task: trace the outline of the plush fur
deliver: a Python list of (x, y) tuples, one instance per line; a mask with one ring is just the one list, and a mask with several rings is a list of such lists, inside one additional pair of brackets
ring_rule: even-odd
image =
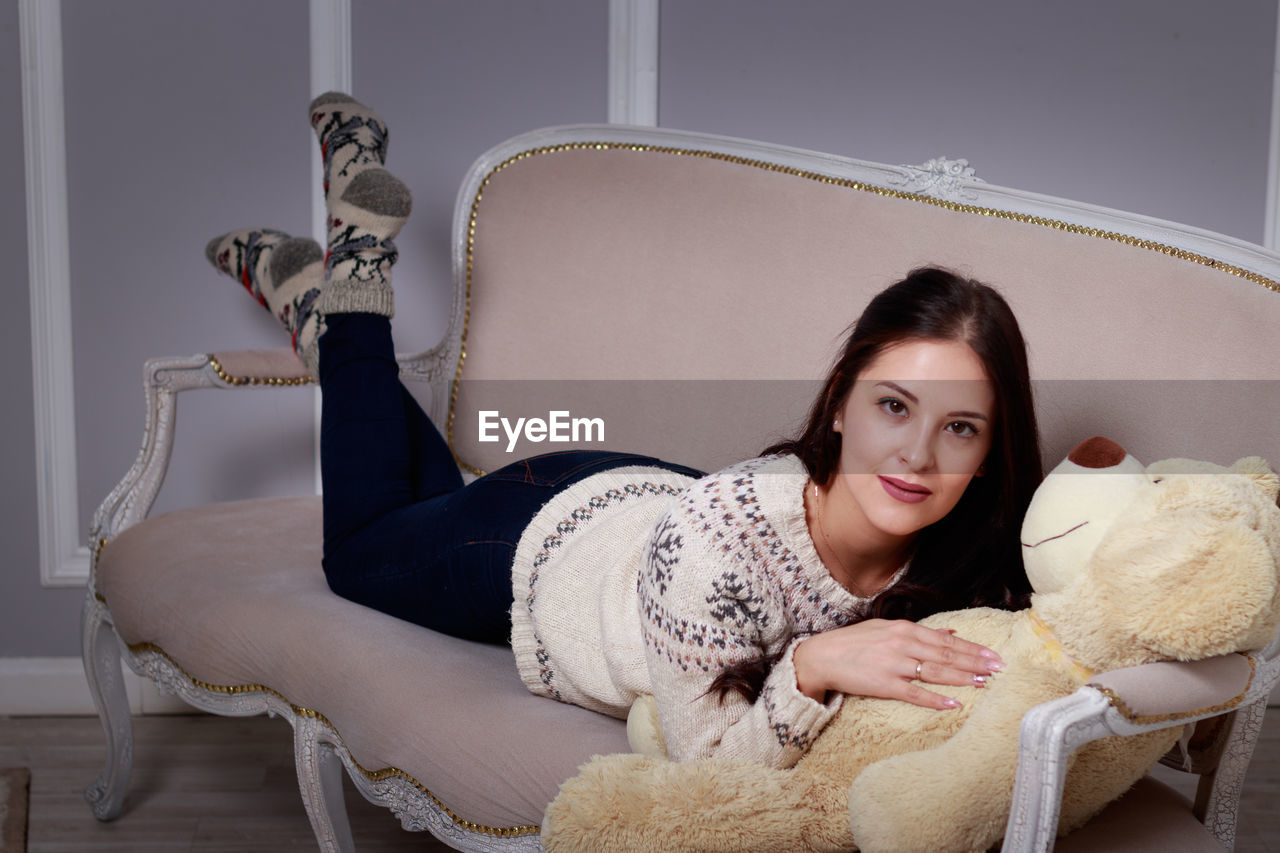
[[(959, 635), (998, 650), (1008, 665), (986, 688), (938, 688), (964, 703), (957, 711), (938, 712), (895, 701), (850, 697), (795, 769), (779, 770), (717, 759), (674, 764), (660, 757), (633, 755), (598, 756), (565, 784), (546, 812), (542, 841), (549, 851), (626, 850), (987, 850), (1003, 836), (1010, 804), (1021, 718), (1034, 705), (1070, 694), (1097, 672), (1163, 659), (1189, 660), (1265, 646), (1280, 628), (1280, 507), (1280, 478), (1259, 458), (1242, 459), (1229, 469), (1189, 460), (1168, 460), (1145, 468), (1132, 457), (1102, 470), (1077, 465), (1074, 453), (1046, 478), (1027, 513), (1023, 534), (1025, 565), (1036, 592), (1029, 612), (969, 609), (932, 616), (923, 624), (954, 628)], [(1062, 802), (1060, 833), (1079, 827), (1137, 780), (1177, 739), (1178, 728), (1127, 738), (1107, 738), (1075, 751)], [(660, 744), (660, 732), (643, 732), (646, 712), (629, 721), (642, 743)]]

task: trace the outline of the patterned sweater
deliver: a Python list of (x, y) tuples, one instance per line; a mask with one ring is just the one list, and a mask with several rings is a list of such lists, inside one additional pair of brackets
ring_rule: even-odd
[[(793, 766), (840, 705), (839, 695), (821, 704), (799, 693), (792, 658), (796, 644), (807, 636), (849, 623), (864, 612), (870, 600), (854, 596), (833, 579), (817, 555), (805, 521), (803, 494), (808, 474), (796, 456), (774, 456), (748, 460), (696, 481), (665, 470), (639, 467), (608, 470), (571, 486), (546, 505), (527, 528), (517, 549), (514, 568), (513, 647), (524, 684), (537, 693), (623, 718), (639, 693), (654, 694), (669, 756), (676, 761), (715, 756), (742, 759), (777, 767)], [(751, 704), (733, 692), (725, 700), (705, 694), (713, 679), (729, 666), (781, 653), (757, 701)]]

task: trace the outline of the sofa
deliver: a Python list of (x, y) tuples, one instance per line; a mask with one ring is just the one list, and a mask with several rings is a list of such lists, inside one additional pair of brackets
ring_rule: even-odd
[[(1047, 465), (1090, 434), (1108, 435), (1146, 460), (1183, 455), (1225, 463), (1250, 454), (1280, 461), (1280, 334), (1280, 253), (1178, 224), (984, 183), (963, 160), (897, 167), (763, 143), (669, 130), (610, 125), (545, 128), (507, 140), (480, 156), (463, 181), (456, 202), (452, 248), (454, 291), (449, 327), (438, 347), (401, 357), (402, 371), (470, 477), (531, 453), (579, 445), (642, 452), (711, 470), (755, 453), (796, 427), (845, 330), (871, 295), (915, 266), (938, 263), (995, 285), (1010, 301), (1028, 338)], [(178, 395), (190, 391), (295, 393), (311, 381), (291, 351), (214, 352), (148, 361), (144, 367), (146, 419), (140, 456), (96, 512), (90, 533), (93, 566), (82, 618), (84, 667), (106, 732), (106, 765), (85, 793), (96, 816), (111, 820), (122, 813), (133, 752), (121, 663), (198, 708), (225, 715), (275, 714), (291, 722), (302, 799), (322, 851), (355, 850), (342, 801), (342, 773), (365, 797), (390, 809), (407, 830), (424, 830), (462, 850), (538, 850), (542, 812), (559, 787), (591, 755), (628, 750), (625, 722), (531, 695), (521, 684), (509, 649), (448, 638), (339, 598), (328, 590), (320, 565), (321, 518), (319, 497), (254, 498), (148, 516), (172, 453)], [(1039, 708), (1023, 721), (1023, 759), (1005, 848), (1046, 849), (1054, 843), (1063, 771), (1071, 749), (1092, 738), (1178, 725), (1195, 735), (1167, 762), (1202, 776), (1195, 804), (1149, 779), (1059, 846), (1094, 849), (1139, 838), (1152, 844), (1232, 843), (1241, 785), (1269, 694), (1280, 677), (1280, 650), (1275, 643), (1247, 659), (1159, 665), (1106, 674), (1069, 701)], [(494, 426), (494, 412), (560, 424), (561, 429), (511, 437)]]

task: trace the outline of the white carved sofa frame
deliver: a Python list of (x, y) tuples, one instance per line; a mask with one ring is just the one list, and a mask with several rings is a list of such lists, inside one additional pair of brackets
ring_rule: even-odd
[[(991, 282), (1008, 295), (1030, 340), (1034, 376), (1052, 380), (1158, 380), (1227, 379), (1272, 382), (1280, 376), (1280, 254), (1201, 230), (985, 184), (961, 161), (892, 167), (761, 143), (664, 130), (587, 126), (536, 131), (505, 142), (479, 158), (461, 186), (454, 218), (454, 309), (445, 338), (433, 351), (402, 359), (403, 375), (430, 388), (429, 415), (447, 430), (458, 458), (472, 470), (503, 464), (502, 448), (476, 443), (474, 413), (500, 397), (508, 403), (546, 379), (577, 402), (604, 406), (616, 447), (653, 453), (710, 469), (753, 453), (795, 422), (843, 329), (870, 294), (913, 266), (934, 261)], [(423, 830), (465, 850), (536, 850), (540, 815), (559, 783), (593, 753), (626, 750), (624, 723), (530, 695), (518, 682), (508, 649), (453, 641), (330, 595), (319, 568), (319, 498), (250, 500), (147, 518), (172, 451), (177, 394), (192, 389), (270, 388), (307, 383), (288, 350), (155, 359), (145, 366), (146, 422), (141, 454), (92, 521), (94, 567), (83, 612), (83, 662), (107, 732), (107, 766), (85, 794), (101, 820), (121, 814), (132, 761), (131, 719), (120, 676), (122, 662), (198, 708), (224, 715), (278, 714), (293, 726), (299, 786), (321, 850), (354, 850), (340, 791), (344, 768), (364, 797), (392, 809), (406, 829)], [(1132, 793), (1061, 844), (1097, 850), (1099, 834), (1115, 844), (1115, 826), (1187, 840), (1188, 825), (1231, 846), (1241, 786), (1269, 693), (1280, 677), (1275, 643), (1265, 653), (1186, 664), (1159, 664), (1103, 675), (1071, 697), (1039, 707), (1023, 721), (1023, 753), (1005, 850), (1042, 850), (1052, 846), (1067, 755), (1087, 740), (1216, 718), (1216, 738), (1194, 760), (1203, 780), (1195, 811), (1161, 791)], [(1064, 382), (1037, 387), (1048, 463), (1092, 433), (1107, 434), (1145, 459), (1186, 454), (1226, 463), (1253, 452), (1280, 461), (1274, 400), (1256, 401), (1236, 430), (1171, 434), (1156, 397), (1121, 406), (1136, 384)], [(779, 391), (739, 435), (708, 428), (702, 412), (680, 410), (679, 430), (624, 415), (644, 409), (645, 395), (705, 397), (703, 380), (776, 380)], [(1132, 823), (1139, 799), (1157, 799), (1155, 823)], [(643, 378), (614, 401), (597, 382)], [(557, 323), (552, 334), (529, 337), (533, 323)], [(538, 356), (510, 342), (523, 334)]]

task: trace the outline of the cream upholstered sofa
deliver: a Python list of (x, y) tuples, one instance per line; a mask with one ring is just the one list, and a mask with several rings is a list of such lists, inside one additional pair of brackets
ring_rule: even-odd
[[(1090, 434), (1108, 435), (1145, 460), (1186, 455), (1225, 463), (1254, 453), (1279, 462), (1280, 256), (1229, 237), (982, 183), (961, 160), (898, 168), (759, 143), (662, 130), (593, 126), (541, 130), (507, 141), (480, 157), (460, 188), (454, 227), (455, 296), (448, 334), (435, 350), (402, 358), (405, 377), (422, 382), (430, 415), (447, 433), (461, 465), (475, 473), (550, 445), (483, 440), (479, 411), (534, 418), (561, 411), (602, 421), (605, 447), (646, 452), (709, 469), (751, 455), (798, 423), (842, 333), (872, 293), (919, 264), (938, 263), (992, 283), (1008, 296), (1028, 335), (1049, 465)], [(278, 714), (292, 723), (302, 797), (322, 850), (353, 850), (339, 783), (344, 770), (364, 796), (391, 809), (407, 829), (425, 829), (462, 850), (538, 849), (540, 817), (559, 784), (592, 754), (627, 749), (623, 722), (533, 696), (520, 685), (509, 650), (447, 638), (340, 599), (328, 592), (320, 566), (319, 498), (253, 499), (147, 517), (171, 453), (177, 393), (192, 389), (281, 389), (306, 382), (292, 353), (277, 351), (157, 359), (145, 365), (147, 419), (141, 456), (94, 516), (94, 560), (83, 620), (84, 661), (107, 733), (106, 768), (86, 793), (96, 815), (107, 820), (122, 812), (133, 752), (120, 661), (202, 709), (223, 715)], [(1142, 839), (1163, 850), (1215, 837), (1230, 845), (1243, 775), (1280, 662), (1274, 646), (1262, 654), (1109, 673), (1071, 698), (1036, 709), (1023, 724), (1024, 754), (1006, 849), (1043, 849), (1052, 842), (1066, 754), (1088, 738), (1204, 720), (1186, 764), (1204, 775), (1196, 807), (1149, 780), (1060, 845), (1090, 849)]]

